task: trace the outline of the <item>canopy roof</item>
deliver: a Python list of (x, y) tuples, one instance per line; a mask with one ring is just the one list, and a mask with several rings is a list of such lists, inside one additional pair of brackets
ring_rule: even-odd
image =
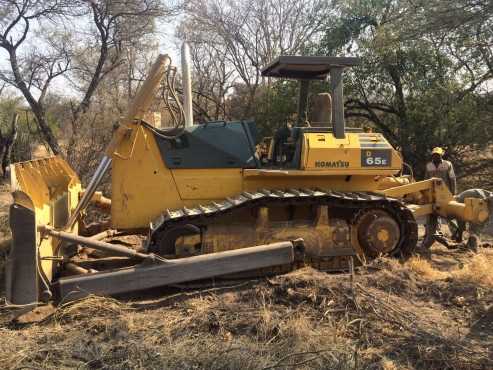
[(332, 68), (343, 67), (350, 67), (360, 64), (360, 58), (350, 57), (338, 57), (316, 56), (281, 56), (262, 69), (262, 76), (271, 77), (315, 80), (324, 80), (327, 76)]

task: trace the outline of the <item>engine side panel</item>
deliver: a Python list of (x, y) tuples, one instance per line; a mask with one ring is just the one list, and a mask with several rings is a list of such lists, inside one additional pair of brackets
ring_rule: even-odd
[(356, 175), (360, 171), (371, 171), (376, 174), (385, 175), (399, 171), (402, 167), (402, 160), (398, 153), (385, 139), (380, 133), (347, 133), (345, 138), (341, 139), (337, 139), (330, 133), (319, 132), (321, 133), (304, 133), (301, 168), (308, 171), (334, 171), (334, 174), (351, 173)]
[(178, 208), (183, 205), (171, 171), (165, 166), (152, 132), (139, 124), (132, 130), (131, 135), (127, 140), (123, 140), (113, 156), (112, 169), (112, 202), (111, 211), (112, 227), (119, 229), (135, 229), (148, 227), (150, 221), (155, 218), (165, 210), (174, 207)]
[(242, 174), (242, 170), (238, 168), (234, 169), (210, 168), (212, 169), (174, 169), (172, 171), (180, 196), (182, 200), (219, 200), (227, 197), (236, 195), (242, 191), (242, 182), (243, 178)]

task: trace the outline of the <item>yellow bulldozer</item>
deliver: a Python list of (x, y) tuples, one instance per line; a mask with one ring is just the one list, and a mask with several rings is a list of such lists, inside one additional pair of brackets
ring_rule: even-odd
[[(345, 270), (349, 257), (361, 262), (380, 255), (411, 255), (418, 243), (417, 217), (426, 216), (432, 220), (440, 216), (481, 223), (489, 218), (487, 201), (470, 198), (459, 204), (439, 178), (416, 182), (408, 175), (402, 175), (403, 159), (382, 134), (345, 127), (343, 96), (343, 70), (359, 64), (358, 58), (281, 56), (262, 70), (266, 78), (297, 79), (301, 81), (298, 125), (284, 125), (266, 142), (269, 147), (261, 158), (256, 151), (256, 129), (253, 121), (193, 123), (189, 75), (184, 74), (183, 125), (172, 129), (158, 129), (143, 119), (170, 67), (170, 57), (160, 55), (115, 132), (102, 160), (85, 190), (77, 175), (61, 157), (54, 157), (13, 164), (11, 173), (14, 202), (9, 213), (13, 240), (6, 270), (7, 280), (6, 295), (10, 303), (27, 307), (55, 299), (63, 301), (91, 294), (110, 295), (190, 281), (249, 272), (279, 273), (305, 264), (324, 270)], [(110, 207), (111, 228), (92, 235), (82, 234), (85, 211), (91, 202)], [(312, 80), (330, 81), (330, 92), (319, 99), (316, 126), (306, 121), (307, 95)], [(145, 234), (143, 246), (135, 248), (111, 241), (111, 234)], [(111, 168), (111, 201), (96, 191), (104, 175)], [(424, 244), (431, 243), (436, 222), (430, 222)]]

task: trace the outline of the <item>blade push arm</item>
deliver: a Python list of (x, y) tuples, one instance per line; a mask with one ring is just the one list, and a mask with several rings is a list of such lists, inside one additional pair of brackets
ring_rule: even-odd
[(448, 218), (455, 218), (463, 221), (475, 223), (483, 223), (487, 221), (490, 216), (488, 201), (476, 198), (465, 198), (463, 203), (457, 201), (441, 179), (434, 178), (427, 180), (387, 189), (381, 192), (387, 196), (403, 199), (416, 216), (424, 216), (432, 214)]

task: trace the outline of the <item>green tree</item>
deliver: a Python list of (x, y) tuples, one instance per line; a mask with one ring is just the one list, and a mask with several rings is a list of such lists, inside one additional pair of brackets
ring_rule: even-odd
[[(484, 96), (480, 95), (478, 79), (485, 79), (480, 70), (473, 70), (474, 78), (468, 70), (472, 65), (465, 66), (463, 58), (471, 60), (470, 51), (461, 49), (457, 43), (451, 46), (450, 42), (460, 42), (450, 36), (449, 31), (431, 28), (419, 33), (416, 28), (422, 21), (422, 11), (425, 5), (418, 6), (413, 2), (405, 0), (363, 0), (341, 2), (338, 7), (339, 17), (332, 19), (318, 50), (322, 54), (352, 54), (360, 57), (363, 63), (346, 77), (346, 116), (350, 119), (355, 117), (367, 119), (395, 145), (402, 150), (405, 160), (414, 167), (417, 174), (421, 175), (430, 150), (433, 146), (441, 146), (447, 149), (448, 156), (456, 162), (460, 174), (470, 174), (479, 165), (468, 163), (467, 158), (484, 150), (493, 137), (491, 126), (485, 123), (485, 115), (491, 114), (484, 110)], [(481, 165), (489, 162), (486, 158)]]

